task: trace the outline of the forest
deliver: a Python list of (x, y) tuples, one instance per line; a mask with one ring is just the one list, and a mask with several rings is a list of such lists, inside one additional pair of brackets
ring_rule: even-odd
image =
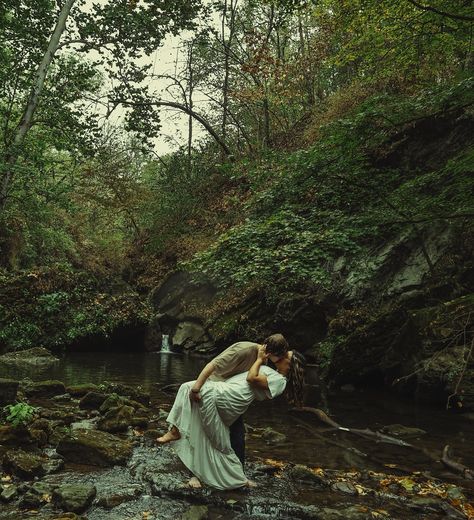
[[(5, 0), (0, 5), (0, 360), (0, 418), (0, 518), (81, 518), (100, 519), (271, 518), (474, 518), (474, 436), (474, 57), (474, 6), (472, 0)], [(305, 408), (281, 423), (275, 407), (269, 419), (249, 411), (252, 472), (266, 479), (256, 497), (209, 494), (205, 500), (163, 478), (173, 463), (169, 450), (139, 477), (120, 476), (128, 498), (112, 496), (113, 475), (75, 510), (59, 487), (65, 476), (40, 491), (22, 490), (16, 480), (48, 475), (44, 461), (19, 461), (15, 450), (55, 448), (70, 466), (90, 457), (90, 465), (145, 467), (154, 432), (162, 430), (176, 385), (196, 377), (205, 362), (239, 340), (260, 342), (278, 331), (303, 355), (308, 365)], [(68, 440), (76, 421), (99, 420), (98, 436), (133, 431), (134, 450), (120, 437), (119, 454), (91, 454), (93, 439)], [(292, 420), (301, 430), (295, 452), (278, 435), (291, 439)], [(333, 497), (318, 499), (318, 493), (342, 496), (345, 509), (338, 513)], [(270, 501), (273, 493), (285, 495), (286, 509)], [(307, 455), (313, 450), (326, 452), (321, 460)], [(110, 408), (121, 414), (106, 425)], [(73, 516), (57, 516), (53, 506)], [(405, 460), (397, 450), (410, 450)]]

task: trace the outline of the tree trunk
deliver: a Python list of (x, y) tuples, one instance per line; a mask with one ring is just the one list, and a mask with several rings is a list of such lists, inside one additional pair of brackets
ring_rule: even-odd
[(42, 93), (48, 70), (52, 62), (54, 55), (58, 48), (60, 39), (65, 28), (67, 19), (76, 0), (66, 0), (60, 14), (55, 28), (50, 39), (47, 49), (36, 73), (34, 83), (26, 106), (14, 137), (13, 144), (7, 152), (5, 158), (6, 170), (3, 174), (0, 187), (0, 209), (4, 210), (6, 204), (8, 193), (8, 189), (13, 176), (13, 171), (18, 158), (20, 149), (31, 126), (33, 116), (38, 106), (40, 97)]

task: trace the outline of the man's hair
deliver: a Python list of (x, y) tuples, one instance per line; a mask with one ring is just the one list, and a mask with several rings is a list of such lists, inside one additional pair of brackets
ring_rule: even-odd
[(265, 339), (263, 343), (265, 344), (266, 348), (266, 352), (278, 356), (284, 356), (289, 349), (289, 346), (287, 341), (282, 334), (278, 333), (270, 336)]

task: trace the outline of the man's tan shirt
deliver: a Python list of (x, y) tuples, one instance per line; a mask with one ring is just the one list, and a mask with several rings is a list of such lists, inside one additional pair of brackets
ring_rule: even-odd
[(258, 355), (258, 350), (259, 344), (246, 341), (242, 341), (233, 344), (212, 360), (215, 366), (215, 368), (209, 379), (215, 381), (221, 381), (227, 379), (232, 376), (239, 373), (248, 371), (252, 366), (256, 360)]

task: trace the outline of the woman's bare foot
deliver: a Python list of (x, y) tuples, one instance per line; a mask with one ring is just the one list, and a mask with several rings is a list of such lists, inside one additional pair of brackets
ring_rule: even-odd
[(189, 487), (196, 489), (201, 488), (202, 486), (200, 482), (197, 478), (193, 476), (188, 482)]
[(250, 488), (255, 488), (257, 487), (257, 483), (253, 481), (249, 480), (248, 480), (244, 486)]
[(175, 427), (173, 427), (164, 435), (156, 439), (156, 441), (160, 444), (165, 444), (169, 442), (175, 441), (180, 439), (181, 437), (179, 430)]

